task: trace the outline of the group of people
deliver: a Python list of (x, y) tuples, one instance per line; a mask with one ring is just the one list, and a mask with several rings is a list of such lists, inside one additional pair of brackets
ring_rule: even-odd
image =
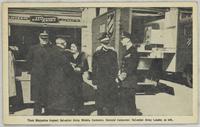
[(31, 47), (27, 56), (27, 61), (29, 69), (31, 76), (31, 98), (34, 102), (34, 112), (33, 110), (34, 115), (43, 115), (41, 114), (50, 115), (73, 115), (80, 114), (81, 110), (83, 106), (82, 85), (83, 79), (82, 74), (89, 69), (88, 64), (85, 53), (80, 52), (80, 46), (76, 43), (72, 43), (70, 49), (66, 50), (67, 42), (62, 38), (57, 38), (55, 41), (55, 45), (48, 45), (48, 34), (45, 32), (41, 33), (39, 37), (40, 43)]
[(121, 66), (122, 67), (118, 68), (118, 63), (117, 54), (115, 50), (111, 47), (109, 46), (110, 40), (109, 36), (107, 33), (103, 33), (101, 37), (100, 35), (99, 41), (101, 44), (93, 55), (92, 64), (92, 77), (93, 85), (97, 86), (96, 98), (96, 102), (97, 110), (98, 115), (136, 115), (137, 113), (135, 101), (135, 92), (137, 85), (137, 69), (139, 58), (136, 47), (136, 43), (133, 39), (137, 40), (129, 33), (127, 32), (122, 32), (121, 37), (121, 42), (122, 46), (125, 46), (126, 50), (123, 56), (121, 62), (122, 60)]
[[(82, 88), (83, 80), (82, 76), (84, 72), (88, 71), (89, 67), (85, 53), (81, 53), (80, 46), (75, 43), (72, 43), (70, 49), (66, 49), (67, 42), (62, 38), (57, 38), (54, 45), (48, 45), (48, 34), (44, 32), (45, 33), (41, 33), (39, 37), (40, 43), (30, 48), (30, 50), (27, 56), (27, 61), (29, 66), (29, 70), (31, 75), (31, 99), (35, 102), (34, 107), (34, 115), (41, 115), (43, 107), (45, 109), (44, 113), (47, 115), (80, 115), (83, 108), (84, 102)], [(106, 32), (101, 34), (101, 35), (98, 39), (101, 44), (96, 50), (92, 56), (92, 76), (91, 74), (92, 84), (95, 86), (96, 90), (95, 100), (97, 112), (98, 115), (136, 115), (135, 92), (137, 85), (137, 77), (138, 55), (136, 47), (131, 34), (127, 32), (122, 32), (121, 37), (121, 44), (127, 48), (124, 55), (123, 54), (122, 62), (119, 68), (118, 63), (117, 53), (114, 48), (110, 46), (110, 40), (109, 36)]]

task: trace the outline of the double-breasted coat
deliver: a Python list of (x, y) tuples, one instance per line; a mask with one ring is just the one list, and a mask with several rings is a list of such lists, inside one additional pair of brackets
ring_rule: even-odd
[(63, 49), (57, 46), (53, 46), (51, 49), (50, 54), (48, 61), (47, 69), (48, 75), (48, 86), (47, 93), (48, 91), (47, 108), (48, 110), (52, 111), (52, 110), (64, 112), (71, 112), (74, 107), (75, 100), (73, 94), (73, 86), (72, 77), (73, 69), (70, 63), (69, 56)]
[(138, 57), (137, 49), (133, 46), (126, 50), (126, 51), (122, 59), (121, 72), (125, 72), (127, 75), (127, 76), (124, 80), (120, 82), (119, 95), (118, 107), (117, 114), (122, 115), (135, 115), (136, 113), (135, 95), (135, 91), (137, 87), (137, 68), (139, 60), (139, 55)]
[(39, 44), (37, 44), (30, 48), (29, 53), (28, 51), (27, 59), (28, 69), (31, 75), (31, 99), (32, 101), (36, 101), (41, 102), (45, 104), (46, 103), (47, 93), (46, 95), (47, 83), (47, 74), (46, 69), (47, 61), (49, 56), (48, 49), (50, 47), (46, 46), (43, 46)]
[(113, 108), (116, 106), (117, 98), (117, 86), (115, 80), (117, 76), (118, 73), (117, 54), (114, 50), (110, 49), (105, 49), (103, 46), (102, 48), (98, 50), (93, 54), (92, 65), (92, 80), (93, 84), (97, 86), (96, 103), (97, 108), (103, 108), (105, 107), (111, 109), (109, 108)]

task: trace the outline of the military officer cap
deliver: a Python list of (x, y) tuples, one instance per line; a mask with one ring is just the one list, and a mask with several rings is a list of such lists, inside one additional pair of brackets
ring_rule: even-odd
[(128, 32), (124, 31), (121, 33), (121, 39), (125, 38), (129, 38), (130, 39), (132, 43), (138, 43), (138, 41), (136, 37)]
[(48, 37), (48, 33), (45, 31), (42, 33), (40, 33), (40, 38), (45, 39), (49, 38)]
[(109, 42), (109, 38), (110, 39), (108, 34), (106, 32), (102, 32), (104, 33), (101, 33), (98, 39), (101, 43), (106, 44), (110, 43)]
[(121, 38), (127, 38), (131, 39), (132, 38), (131, 34), (125, 31), (124, 30), (121, 34)]

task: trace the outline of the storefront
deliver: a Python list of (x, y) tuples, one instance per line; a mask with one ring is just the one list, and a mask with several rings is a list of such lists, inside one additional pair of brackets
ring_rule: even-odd
[(67, 42), (68, 43), (67, 48), (72, 42), (79, 43), (81, 47), (81, 29), (86, 26), (83, 24), (82, 19), (82, 9), (78, 8), (75, 8), (70, 10), (69, 8), (65, 9), (58, 9), (50, 8), (52, 9), (44, 8), (31, 9), (29, 8), (11, 8), (13, 9), (9, 9), (9, 45), (13, 45), (18, 47), (19, 49), (19, 53), (16, 57), (17, 60), (24, 60), (27, 53), (30, 47), (35, 44), (39, 43), (39, 34), (45, 30), (49, 35), (49, 41), (54, 44), (56, 37), (60, 37), (64, 38)]
[(10, 8), (8, 13), (9, 27), (9, 46), (17, 46), (19, 50), (16, 52), (14, 52), (15, 58), (15, 69), (16, 75), (17, 87), (21, 92), (17, 91), (17, 98), (24, 98), (22, 99), (16, 99), (16, 103), (22, 104), (20, 100), (23, 100), (23, 103), (32, 103), (30, 100), (30, 76), (27, 72), (26, 56), (28, 52), (30, 47), (34, 45), (39, 43), (39, 33), (46, 31), (49, 35), (49, 41), (54, 45), (56, 37), (61, 37), (65, 39), (67, 43), (67, 47), (68, 49), (71, 43), (78, 43), (82, 47), (82, 35), (82, 29), (87, 27), (82, 19), (82, 13), (83, 9), (79, 8), (23, 8)]

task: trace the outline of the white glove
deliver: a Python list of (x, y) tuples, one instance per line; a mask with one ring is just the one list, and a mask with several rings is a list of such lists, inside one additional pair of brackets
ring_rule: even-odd
[(127, 73), (123, 72), (119, 75), (119, 77), (118, 78), (122, 81), (127, 77)]

